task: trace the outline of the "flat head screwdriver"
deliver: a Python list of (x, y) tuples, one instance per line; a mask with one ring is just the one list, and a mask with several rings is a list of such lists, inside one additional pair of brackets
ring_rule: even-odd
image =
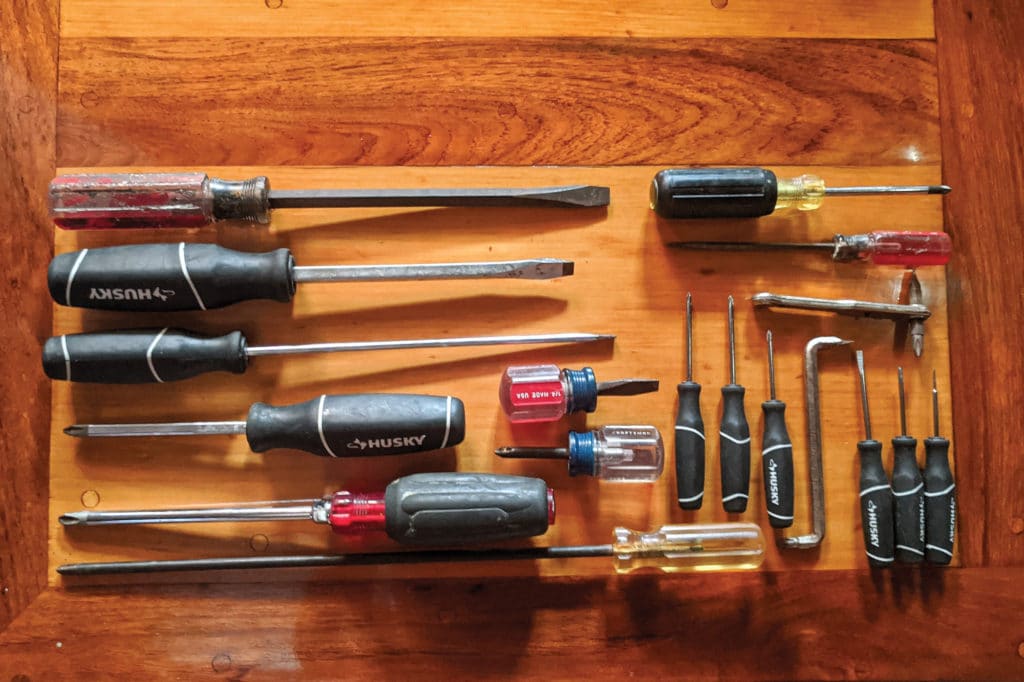
[(748, 218), (766, 216), (777, 210), (792, 207), (804, 211), (817, 210), (826, 196), (895, 195), (924, 194), (943, 195), (952, 190), (948, 185), (827, 187), (821, 178), (807, 174), (791, 179), (780, 179), (770, 170), (754, 167), (738, 168), (696, 168), (666, 169), (657, 173), (650, 188), (650, 207), (664, 218)]
[(751, 439), (744, 406), (745, 388), (736, 382), (734, 303), (733, 296), (728, 297), (728, 317), (730, 372), (730, 383), (722, 387), (723, 411), (720, 427), (720, 460), (723, 508), (729, 513), (741, 513), (746, 510), (749, 494), (750, 461), (751, 457), (750, 448)]
[(494, 453), (504, 458), (547, 459), (562, 459), (567, 461), (570, 476), (584, 475), (597, 477), (603, 480), (626, 483), (641, 483), (657, 481), (663, 471), (664, 451), (662, 438), (657, 428), (645, 425), (615, 425), (584, 432), (569, 431), (567, 448), (533, 447), (500, 447)]
[(359, 536), (369, 532), (383, 531), (397, 543), (413, 545), (457, 545), (542, 535), (554, 521), (555, 511), (553, 492), (543, 480), (518, 476), (476, 473), (421, 473), (395, 479), (382, 491), (366, 493), (339, 491), (319, 499), (259, 502), (230, 507), (205, 507), (118, 511), (82, 511), (60, 515), (59, 522), (65, 526), (160, 524), (286, 520), (306, 520), (329, 525), (337, 533)]
[(898, 367), (898, 385), (901, 433), (892, 440), (894, 455), (892, 486), (894, 501), (896, 540), (896, 559), (902, 563), (920, 563), (924, 558), (925, 533), (924, 488), (923, 478), (916, 457), (917, 440), (907, 434), (904, 380), (903, 369)]
[(63, 429), (66, 434), (78, 437), (121, 437), (244, 434), (252, 451), (260, 453), (279, 448), (299, 450), (325, 457), (346, 457), (407, 454), (441, 449), (462, 443), (465, 433), (465, 411), (463, 402), (455, 397), (406, 394), (352, 394), (348, 395), (325, 395), (299, 404), (275, 406), (259, 402), (252, 405), (245, 421), (223, 421), (117, 424), (76, 424)]
[(700, 408), (701, 385), (693, 381), (692, 350), (692, 320), (693, 316), (692, 296), (688, 291), (686, 299), (685, 313), (686, 379), (677, 385), (678, 399), (678, 408), (674, 432), (675, 440), (675, 456), (677, 499), (680, 508), (687, 510), (701, 509), (705, 485), (705, 435), (704, 424)]
[(431, 550), (325, 555), (298, 555), (170, 560), (83, 563), (62, 565), (56, 569), (61, 575), (81, 576), (185, 571), (296, 568), (406, 564), (571, 559), (611, 557), (615, 571), (621, 574), (647, 568), (669, 573), (696, 571), (745, 570), (760, 567), (764, 557), (764, 538), (758, 526), (750, 523), (718, 523), (666, 525), (646, 533), (621, 527), (614, 528), (612, 544), (465, 550)]
[(272, 208), (427, 207), (433, 206), (490, 207), (516, 206), (574, 208), (607, 206), (609, 202), (609, 188), (586, 185), (522, 188), (416, 189), (345, 189), (271, 190), (268, 178), (261, 176), (239, 181), (211, 178), (201, 172), (170, 172), (166, 173), (81, 174), (57, 176), (49, 185), (50, 213), (56, 224), (64, 229), (92, 229), (200, 227), (223, 219), (268, 224)]
[(948, 233), (940, 232), (877, 231), (865, 234), (846, 235), (836, 234), (831, 242), (811, 242), (781, 243), (759, 242), (691, 241), (668, 242), (668, 247), (692, 250), (733, 251), (806, 250), (830, 252), (833, 261), (843, 263), (860, 261), (880, 265), (896, 265), (909, 268), (947, 264), (953, 251)]
[(788, 528), (793, 524), (794, 514), (794, 480), (792, 444), (785, 422), (785, 402), (776, 399), (773, 335), (769, 329), (767, 335), (770, 399), (762, 403), (764, 419), (762, 446), (762, 469), (765, 491), (766, 506), (770, 524), (775, 528)]
[(923, 476), (924, 480), (924, 493), (926, 538), (925, 557), (930, 564), (947, 565), (951, 562), (956, 526), (956, 510), (955, 481), (950, 467), (948, 453), (950, 441), (940, 435), (938, 393), (936, 376), (933, 369), (933, 381), (932, 396), (934, 435), (924, 440), (926, 460)]
[(48, 339), (43, 347), (43, 368), (49, 378), (78, 382), (124, 384), (161, 383), (185, 379), (209, 372), (224, 371), (239, 374), (244, 373), (251, 357), (328, 352), (341, 352), (521, 344), (580, 343), (614, 340), (615, 336), (586, 333), (566, 333), (355, 342), (346, 342), (267, 346), (249, 346), (242, 332), (236, 331), (217, 337), (204, 336), (186, 330), (164, 328), (160, 329), (136, 329), (62, 335)]
[(591, 366), (578, 369), (560, 368), (556, 365), (539, 365), (509, 366), (504, 372), (499, 385), (499, 403), (511, 423), (535, 423), (556, 421), (565, 415), (580, 412), (592, 413), (596, 410), (599, 396), (633, 396), (657, 391), (660, 383), (656, 380), (631, 378), (606, 381), (598, 381)]
[(83, 250), (57, 255), (48, 267), (48, 285), (53, 301), (63, 305), (84, 308), (126, 311), (168, 311), (216, 309), (244, 301), (261, 299), (289, 302), (294, 296), (297, 283), (467, 279), (549, 279), (573, 275), (573, 262), (547, 258), (513, 261), (345, 266), (296, 266), (291, 251), (283, 248), (264, 253), (247, 253), (224, 248), (212, 243), (173, 243), (129, 245)]
[(894, 560), (894, 532), (893, 491), (881, 460), (882, 443), (872, 437), (863, 352), (858, 350), (855, 354), (859, 374), (865, 430), (865, 438), (857, 443), (860, 460), (860, 490), (859, 494), (865, 550), (869, 564), (873, 567), (890, 567)]

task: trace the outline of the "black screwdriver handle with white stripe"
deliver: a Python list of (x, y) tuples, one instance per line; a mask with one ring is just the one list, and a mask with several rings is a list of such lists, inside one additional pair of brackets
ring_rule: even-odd
[(892, 439), (894, 454), (892, 485), (894, 500), (895, 526), (896, 535), (895, 558), (902, 563), (919, 563), (924, 560), (925, 538), (924, 485), (921, 471), (918, 466), (916, 455), (917, 439), (906, 435), (900, 435)]
[(949, 440), (937, 435), (924, 439), (926, 462), (923, 474), (924, 484), (924, 496), (926, 523), (926, 558), (929, 563), (940, 565), (948, 565), (952, 558), (955, 535), (956, 513), (955, 483), (948, 459)]
[(762, 469), (766, 498), (766, 504), (770, 525), (775, 528), (787, 528), (792, 526), (794, 517), (794, 482), (792, 444), (785, 422), (785, 411), (786, 405), (783, 401), (772, 399), (761, 403), (764, 416), (764, 426), (762, 444)]
[(722, 387), (723, 412), (720, 428), (720, 459), (723, 509), (731, 513), (741, 513), (745, 511), (749, 497), (750, 462), (750, 433), (743, 402), (745, 393), (744, 386), (732, 383)]
[(698, 510), (702, 505), (705, 482), (705, 439), (704, 424), (700, 408), (701, 384), (688, 380), (678, 384), (678, 409), (674, 432), (675, 440), (675, 458), (678, 505), (685, 510)]
[(894, 560), (894, 526), (893, 491), (881, 460), (882, 443), (869, 437), (858, 442), (857, 447), (860, 458), (860, 488), (859, 495), (862, 525), (866, 554), (869, 564), (874, 567), (887, 567), (892, 565)]

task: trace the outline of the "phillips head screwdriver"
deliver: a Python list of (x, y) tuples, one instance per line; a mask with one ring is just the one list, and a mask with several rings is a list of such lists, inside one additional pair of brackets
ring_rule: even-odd
[(952, 559), (956, 525), (956, 510), (955, 481), (950, 467), (948, 454), (950, 441), (940, 436), (937, 379), (933, 369), (933, 382), (932, 395), (934, 435), (924, 440), (926, 460), (923, 476), (924, 480), (924, 493), (926, 538), (925, 557), (930, 564), (948, 565)]
[(917, 440), (907, 434), (905, 396), (903, 367), (898, 367), (898, 385), (901, 433), (892, 440), (894, 455), (892, 486), (894, 501), (895, 527), (895, 558), (902, 563), (920, 563), (924, 558), (925, 533), (924, 486), (922, 475), (916, 457)]
[(658, 391), (659, 381), (651, 379), (625, 379), (598, 382), (592, 368), (572, 369), (561, 369), (555, 365), (548, 365), (509, 366), (505, 371), (499, 384), (499, 400), (503, 410), (511, 423), (530, 423), (555, 421), (567, 414), (582, 412), (592, 413), (597, 409), (598, 396), (630, 396)]
[(662, 472), (664, 460), (663, 442), (659, 432), (654, 426), (630, 425), (626, 426), (606, 426), (593, 431), (581, 432), (570, 431), (567, 448), (515, 447), (503, 447), (494, 451), (496, 455), (506, 458), (566, 459), (570, 476), (582, 475), (595, 476), (607, 481), (640, 483), (656, 481)]
[(720, 461), (723, 509), (730, 513), (743, 513), (746, 509), (749, 497), (750, 459), (750, 445), (751, 439), (744, 404), (745, 388), (736, 381), (734, 300), (731, 294), (728, 299), (728, 317), (730, 372), (730, 383), (722, 387), (723, 411), (720, 427)]
[(893, 491), (881, 460), (882, 443), (872, 438), (872, 436), (863, 352), (858, 350), (855, 354), (859, 374), (865, 430), (865, 438), (857, 443), (860, 460), (860, 490), (859, 494), (865, 551), (869, 564), (873, 567), (890, 567), (894, 560), (894, 540)]
[(689, 510), (701, 509), (705, 484), (705, 429), (700, 407), (701, 385), (693, 381), (692, 362), (692, 319), (693, 315), (692, 296), (688, 291), (685, 308), (685, 327), (686, 379), (677, 385), (678, 399), (678, 408), (674, 430), (675, 442), (675, 456), (677, 499), (680, 509)]
[(776, 399), (773, 335), (770, 329), (767, 334), (770, 399), (762, 403), (764, 419), (762, 447), (762, 469), (765, 491), (766, 506), (770, 524), (775, 528), (788, 528), (793, 524), (794, 514), (794, 481), (792, 445), (785, 421), (785, 402)]

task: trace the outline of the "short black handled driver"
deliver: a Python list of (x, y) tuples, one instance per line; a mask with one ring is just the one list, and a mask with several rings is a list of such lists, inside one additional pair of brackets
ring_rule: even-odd
[(762, 470), (764, 482), (766, 506), (770, 524), (773, 528), (787, 528), (792, 526), (794, 518), (794, 480), (792, 444), (785, 422), (785, 402), (776, 399), (775, 381), (774, 349), (772, 332), (768, 330), (767, 335), (770, 399), (762, 403), (764, 422), (762, 446)]
[(917, 440), (907, 434), (904, 380), (903, 370), (901, 366), (898, 370), (898, 382), (901, 434), (892, 439), (894, 454), (892, 485), (894, 500), (896, 542), (895, 551), (896, 559), (902, 563), (919, 563), (924, 560), (925, 535), (924, 481), (916, 457)]
[(678, 399), (678, 411), (674, 430), (675, 442), (675, 459), (677, 494), (677, 500), (680, 507), (685, 510), (701, 509), (705, 484), (705, 435), (704, 424), (700, 408), (701, 385), (693, 380), (692, 353), (692, 295), (688, 293), (686, 299), (685, 320), (686, 352), (686, 379), (677, 385)]
[(749, 497), (750, 459), (750, 447), (751, 439), (744, 404), (745, 388), (736, 382), (734, 307), (733, 296), (728, 297), (728, 317), (730, 372), (730, 383), (722, 387), (723, 411), (720, 427), (720, 459), (723, 509), (731, 513), (743, 513), (746, 509)]
[(860, 460), (860, 490), (859, 494), (862, 528), (867, 559), (870, 567), (890, 567), (894, 561), (894, 532), (893, 491), (881, 460), (882, 443), (872, 438), (865, 369), (862, 351), (855, 351), (860, 380), (865, 432), (865, 438), (857, 443)]
[(952, 561), (956, 527), (956, 486), (949, 460), (950, 441), (940, 435), (937, 381), (933, 370), (932, 404), (933, 409), (934, 435), (924, 440), (926, 459), (923, 475), (924, 481), (925, 524), (926, 532), (925, 558), (930, 564), (947, 565)]

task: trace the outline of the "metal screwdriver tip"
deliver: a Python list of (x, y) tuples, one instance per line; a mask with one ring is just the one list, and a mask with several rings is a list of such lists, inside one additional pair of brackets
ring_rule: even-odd
[(929, 187), (929, 194), (938, 194), (943, 195), (947, 194), (951, 191), (951, 187), (947, 185), (933, 185)]
[(597, 389), (597, 394), (605, 396), (631, 396), (655, 392), (659, 390), (659, 381), (652, 379), (622, 379), (616, 380), (598, 382)]
[(63, 431), (66, 435), (76, 437), (84, 437), (88, 435), (88, 429), (87, 425), (73, 424), (63, 429)]
[(59, 518), (60, 525), (68, 526), (81, 525), (85, 523), (88, 512), (77, 512), (73, 513), (68, 513), (62, 514)]

